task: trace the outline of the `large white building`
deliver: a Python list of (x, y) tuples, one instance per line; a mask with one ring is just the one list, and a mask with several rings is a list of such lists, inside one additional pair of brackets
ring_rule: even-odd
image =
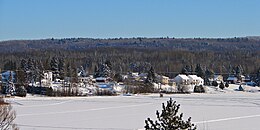
[(173, 79), (176, 84), (177, 87), (181, 87), (185, 86), (188, 90), (189, 92), (193, 92), (195, 86), (202, 85), (204, 84), (204, 80), (202, 78), (195, 75), (187, 75), (189, 76), (182, 74), (177, 75), (174, 79)]

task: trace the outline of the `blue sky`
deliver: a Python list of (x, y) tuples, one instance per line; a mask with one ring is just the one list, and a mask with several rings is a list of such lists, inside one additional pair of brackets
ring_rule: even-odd
[(90, 37), (94, 38), (125, 37), (192, 37), (218, 37), (253, 36), (260, 35), (260, 0), (0, 0), (0, 40), (23, 39), (36, 39), (51, 38)]

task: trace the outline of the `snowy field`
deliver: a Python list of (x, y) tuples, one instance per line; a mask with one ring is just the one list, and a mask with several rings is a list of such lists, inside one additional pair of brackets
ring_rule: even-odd
[(160, 98), (158, 94), (143, 95), (125, 96), (101, 97), (66, 97), (62, 98), (48, 97), (30, 97), (22, 98), (16, 97), (7, 99), (13, 106), (16, 111), (17, 115), (15, 122), (21, 130), (71, 130), (75, 129), (106, 130), (128, 130), (143, 129), (144, 125), (144, 120), (148, 117), (155, 119), (155, 112), (157, 109), (161, 110), (161, 103), (166, 101), (171, 97), (181, 105), (180, 111), (184, 113), (184, 117), (185, 121), (190, 115), (192, 118), (192, 122), (196, 123), (199, 130), (259, 130), (260, 114), (260, 93), (232, 91), (227, 91), (221, 92), (212, 92), (205, 94), (170, 94), (168, 95), (164, 94), (164, 97)]

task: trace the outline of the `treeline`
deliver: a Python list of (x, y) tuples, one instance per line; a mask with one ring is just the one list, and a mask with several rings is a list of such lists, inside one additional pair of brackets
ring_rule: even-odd
[(75, 75), (77, 69), (83, 67), (89, 74), (94, 74), (95, 68), (97, 66), (101, 63), (108, 61), (111, 63), (110, 67), (115, 73), (119, 73), (125, 74), (128, 72), (148, 72), (148, 71), (152, 65), (156, 73), (167, 75), (172, 77), (181, 72), (185, 66), (190, 66), (191, 72), (195, 71), (196, 64), (200, 64), (203, 70), (210, 69), (217, 73), (222, 74), (226, 74), (230, 73), (230, 69), (240, 65), (243, 69), (243, 73), (248, 74), (256, 74), (260, 66), (260, 51), (247, 51), (241, 50), (231, 51), (227, 50), (219, 51), (211, 51), (207, 50), (203, 51), (191, 51), (187, 50), (163, 49), (144, 48), (102, 47), (97, 48), (87, 49), (79, 51), (77, 50), (70, 51), (66, 50), (50, 50), (22, 52), (4, 53), (0, 53), (0, 67), (2, 70), (23, 70), (22, 63), (23, 59), (28, 61), (29, 59), (33, 61), (33, 64), (37, 64), (43, 70), (50, 70), (57, 72), (58, 67), (54, 68), (51, 65), (52, 61), (55, 66), (63, 66), (64, 73), (59, 75), (67, 76), (69, 75)]

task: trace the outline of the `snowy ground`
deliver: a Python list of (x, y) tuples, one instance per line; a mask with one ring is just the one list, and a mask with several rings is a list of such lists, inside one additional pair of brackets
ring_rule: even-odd
[(235, 86), (231, 86), (228, 90), (222, 91), (217, 91), (212, 88), (209, 88), (210, 93), (204, 94), (173, 94), (165, 95), (161, 99), (158, 94), (127, 96), (99, 97), (69, 97), (65, 98), (43, 97), (34, 97), (18, 98), (20, 97), (6, 99), (13, 103), (13, 106), (17, 113), (17, 117), (15, 121), (21, 130), (53, 130), (80, 129), (103, 130), (127, 130), (142, 129), (144, 125), (144, 120), (148, 117), (155, 119), (155, 112), (157, 109), (161, 110), (161, 103), (166, 101), (171, 97), (181, 105), (181, 110), (184, 114), (184, 119), (187, 119), (190, 115), (192, 118), (192, 122), (196, 123), (199, 130), (256, 130), (260, 129), (258, 124), (260, 120), (260, 92), (245, 92), (233, 91)]

